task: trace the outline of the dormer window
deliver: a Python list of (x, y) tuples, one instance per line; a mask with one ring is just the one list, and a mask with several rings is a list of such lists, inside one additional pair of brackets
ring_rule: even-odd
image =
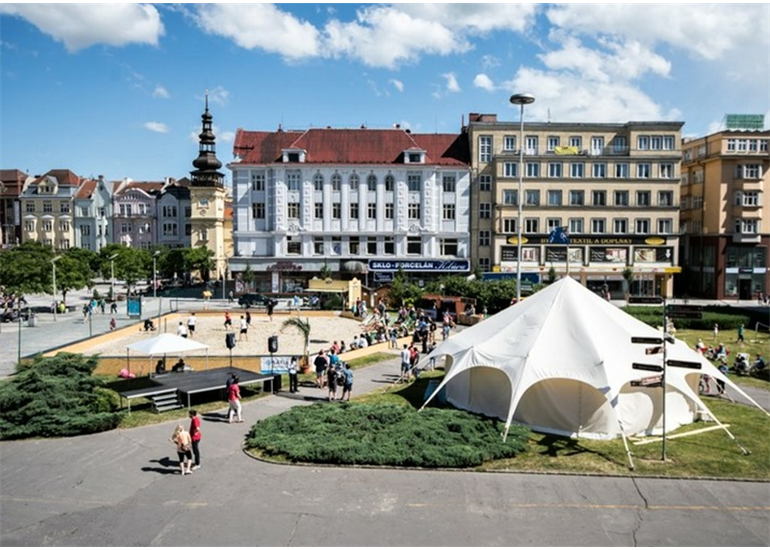
[(302, 163), (306, 162), (306, 151), (299, 149), (284, 149), (282, 153), (282, 161), (285, 163)]
[(404, 152), (405, 163), (410, 164), (424, 164), (425, 160), (425, 151), (417, 150), (409, 150)]

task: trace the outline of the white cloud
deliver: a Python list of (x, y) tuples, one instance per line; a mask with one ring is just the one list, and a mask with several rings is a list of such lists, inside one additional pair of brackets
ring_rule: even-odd
[(153, 132), (160, 133), (168, 133), (169, 131), (168, 127), (163, 123), (151, 121), (143, 124), (144, 128)]
[(209, 34), (221, 36), (230, 39), (239, 46), (246, 49), (261, 49), (265, 51), (278, 54), (290, 60), (318, 56), (318, 32), (312, 24), (302, 21), (270, 4), (199, 4), (195, 13), (195, 19), (200, 28)]
[(505, 30), (517, 32), (523, 32), (530, 27), (539, 8), (537, 4), (521, 4), (517, 3), (501, 4), (442, 4), (414, 3), (412, 4), (398, 4), (390, 8), (418, 19), (433, 21), (449, 28), (470, 34), (478, 34), (498, 30)]
[(446, 80), (446, 91), (450, 93), (456, 93), (461, 91), (456, 75), (453, 73), (446, 73), (442, 75)]
[(389, 81), (399, 92), (403, 92), (404, 88), (404, 85), (402, 81), (396, 79), (392, 79)]
[(221, 86), (217, 86), (214, 88), (206, 91), (208, 96), (209, 103), (214, 103), (222, 106), (226, 105), (230, 95), (230, 92), (225, 89)]
[(157, 8), (148, 4), (116, 4), (0, 4), (0, 14), (17, 16), (30, 22), (42, 32), (63, 43), (69, 52), (75, 52), (97, 44), (105, 44), (118, 47), (134, 43), (157, 46), (159, 39), (165, 32)]
[(483, 89), (487, 91), (492, 92), (496, 90), (494, 83), (487, 75), (483, 73), (476, 75), (473, 82), (474, 86)]
[(235, 132), (229, 131), (222, 131), (216, 134), (218, 142), (233, 142), (235, 137)]
[(162, 99), (166, 99), (170, 98), (170, 95), (166, 88), (160, 85), (157, 85), (153, 92), (153, 97), (162, 98)]

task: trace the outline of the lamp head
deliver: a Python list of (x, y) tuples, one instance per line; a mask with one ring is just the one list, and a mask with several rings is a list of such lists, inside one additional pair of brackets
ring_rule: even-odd
[(118, 257), (118, 253), (114, 254), (107, 259), (111, 261)]
[(531, 94), (527, 93), (522, 93), (520, 94), (515, 94), (510, 97), (510, 103), (516, 105), (527, 105), (532, 103), (535, 101), (535, 97)]

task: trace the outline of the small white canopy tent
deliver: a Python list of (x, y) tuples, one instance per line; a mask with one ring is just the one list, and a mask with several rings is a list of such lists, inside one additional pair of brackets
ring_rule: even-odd
[[(662, 365), (662, 355), (645, 355), (649, 345), (631, 344), (631, 337), (662, 337), (661, 332), (629, 315), (596, 295), (568, 276), (525, 300), (443, 341), (424, 361), (447, 356), (447, 374), (425, 404), (445, 388), (447, 400), (456, 407), (505, 420), (507, 430), (513, 421), (525, 425), (536, 431), (572, 437), (607, 439), (636, 434), (657, 435), (662, 432), (663, 416), (661, 389), (657, 387), (632, 386), (631, 382), (656, 374), (631, 368), (633, 363)], [(666, 366), (665, 432), (695, 421), (700, 411), (711, 414), (698, 396), (698, 378), (703, 374), (722, 380), (753, 402), (702, 356), (681, 341), (667, 346), (667, 358), (701, 363), (701, 370)]]
[[(172, 334), (164, 333), (157, 336), (136, 342), (127, 346), (127, 359), (130, 365), (129, 351), (134, 351), (150, 357), (164, 355), (182, 354), (193, 351), (206, 350), (210, 347), (205, 344), (186, 338)], [(207, 350), (206, 355), (208, 362), (208, 352)]]

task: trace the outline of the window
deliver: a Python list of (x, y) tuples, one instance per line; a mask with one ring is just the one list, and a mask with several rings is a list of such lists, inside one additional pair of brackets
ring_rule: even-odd
[(637, 171), (636, 177), (642, 179), (647, 179), (651, 177), (651, 167), (649, 163), (638, 163), (636, 173)]
[(481, 230), (478, 234), (478, 244), (481, 248), (481, 246), (490, 246), (491, 238), (491, 232), (488, 230)]
[(314, 176), (313, 180), (314, 190), (317, 191), (323, 191), (324, 181), (323, 175), (317, 172)]
[(553, 229), (560, 228), (562, 227), (562, 222), (561, 218), (548, 218), (546, 221), (546, 232), (550, 233)]
[(525, 206), (540, 206), (540, 190), (526, 190), (525, 193)]
[(64, 250), (69, 249), (70, 247), (70, 240), (68, 239), (61, 239), (60, 242), (60, 248)]
[(352, 255), (358, 255), (360, 252), (360, 244), (359, 237), (355, 236), (351, 236), (348, 240), (349, 253)]
[(491, 219), (491, 203), (485, 202), (479, 203), (479, 219)]
[(736, 204), (740, 206), (760, 206), (760, 195), (758, 191), (744, 191), (742, 194), (738, 193), (736, 197)]
[(659, 167), (659, 177), (663, 179), (674, 179), (674, 163), (661, 163)]
[(422, 241), (421, 237), (407, 237), (407, 255), (422, 255)]
[(367, 219), (371, 220), (376, 219), (377, 211), (377, 207), (376, 203), (367, 203)]
[(52, 202), (48, 201), (44, 201), (46, 202), (43, 202), (43, 212), (46, 213), (52, 213), (53, 211), (53, 206)]
[(149, 223), (143, 223), (145, 224), (140, 224), (139, 229), (139, 233), (142, 234), (150, 234), (151, 232), (151, 224)]
[(448, 221), (455, 220), (456, 212), (456, 208), (455, 204), (443, 204), (443, 220)]
[(456, 257), (458, 253), (458, 240), (453, 238), (441, 238), (440, 241), (440, 255), (445, 257), (447, 256), (452, 257)]
[(673, 191), (658, 191), (658, 205), (664, 207), (668, 207), (673, 206)]
[(70, 204), (67, 202), (62, 201), (60, 204), (60, 212), (63, 213), (69, 213), (70, 211)]
[(422, 161), (422, 153), (411, 152), (407, 154), (408, 163), (421, 163)]
[(336, 202), (332, 203), (332, 210), (331, 215), (332, 219), (338, 220), (341, 219), (341, 213), (342, 207), (340, 202)]
[(383, 242), (383, 253), (386, 255), (395, 255), (395, 243), (393, 237), (384, 237)]
[(650, 191), (636, 191), (636, 206), (648, 207), (651, 206), (651, 195)]
[(412, 173), (407, 176), (408, 191), (413, 192), (419, 192), (421, 188), (421, 179), (422, 179), (420, 174), (414, 174)]
[(341, 255), (342, 253), (341, 237), (336, 236), (331, 238), (331, 253), (334, 255)]
[(163, 236), (177, 236), (177, 223), (167, 222), (163, 224)]
[(570, 164), (570, 178), (584, 178), (585, 170), (585, 163), (581, 162), (574, 162)]
[(593, 136), (591, 139), (591, 154), (595, 155), (599, 155), (603, 154), (604, 150), (604, 137), (600, 136)]
[(557, 147), (559, 147), (560, 143), (560, 138), (557, 136), (548, 136), (547, 138), (547, 142), (546, 151), (549, 152), (554, 152)]
[(519, 191), (510, 189), (504, 189), (503, 192), (503, 204), (516, 206), (518, 204), (517, 200), (518, 192)]
[(638, 136), (637, 143), (637, 149), (642, 150), (649, 150), (650, 148), (650, 143), (649, 136), (641, 135), (642, 136)]
[(650, 141), (650, 146), (651, 150), (661, 150), (662, 148), (662, 136), (651, 136)]
[(360, 183), (360, 179), (358, 175), (354, 173), (349, 176), (348, 184), (349, 182), (349, 187), (352, 189), (356, 189), (356, 191)]
[(389, 174), (385, 176), (385, 190), (386, 192), (390, 192), (394, 191), (395, 185), (395, 180), (393, 175)]
[(737, 177), (745, 179), (761, 179), (761, 166), (758, 164), (747, 164), (745, 165), (739, 165), (737, 168), (738, 172)]
[(35, 204), (32, 202), (27, 202), (25, 208), (25, 212), (30, 213), (34, 213), (35, 211)]
[(673, 220), (669, 218), (664, 218), (662, 219), (658, 219), (658, 234), (673, 234)]
[(526, 162), (526, 177), (531, 178), (535, 178), (539, 177), (539, 172), (540, 164), (537, 162)]
[(479, 136), (479, 162), (484, 163), (488, 163), (491, 161), (492, 153), (492, 136)]
[[(200, 198), (199, 201), (199, 206), (202, 208), (207, 208), (209, 205), (209, 200), (206, 198)], [(146, 214), (146, 204), (142, 204), (138, 206), (140, 206), (140, 210), (141, 214)]]
[(518, 233), (517, 226), (517, 218), (503, 218), (503, 233)]
[(624, 218), (617, 218), (613, 220), (613, 232), (619, 234), (623, 234), (628, 232), (628, 220)]
[(253, 173), (251, 176), (251, 183), (252, 191), (258, 191), (260, 192), (265, 190), (265, 173)]
[(479, 258), (477, 259), (478, 263), (478, 268), (483, 272), (489, 272), (491, 268), (491, 260), (488, 258)]
[(578, 150), (582, 149), (582, 137), (580, 136), (570, 136), (569, 141), (569, 146), (577, 148)]
[(607, 167), (606, 163), (593, 163), (592, 168), (592, 178), (607, 178)]
[(600, 190), (602, 191), (592, 191), (592, 204), (595, 206), (606, 206), (606, 191)]
[[(80, 232), (81, 236), (90, 236), (91, 234), (91, 227), (88, 225), (81, 225), (80, 228)], [(34, 228), (34, 223), (33, 226)]]
[(324, 237), (314, 237), (313, 240), (313, 255), (324, 255)]
[(413, 220), (419, 220), (421, 217), (421, 203), (417, 202), (418, 203), (408, 203), (408, 219)]
[(492, 176), (487, 174), (479, 175), (479, 191), (491, 191)]
[[(163, 206), (162, 209), (162, 216), (165, 218), (173, 218), (177, 217), (177, 207), (175, 206)], [(131, 205), (126, 205), (129, 206)]]
[(334, 174), (333, 174), (331, 178), (332, 190), (335, 191), (339, 191), (341, 190), (342, 182), (342, 178), (340, 174), (336, 173)]
[(286, 172), (286, 181), (287, 187), (289, 191), (299, 191), (301, 186), (300, 177), (300, 172)]
[(650, 234), (650, 219), (635, 219), (635, 233), (640, 234)]
[(547, 190), (547, 202), (548, 206), (562, 206), (562, 190)]
[(562, 162), (549, 162), (548, 165), (548, 176), (551, 178), (562, 178)]
[(570, 218), (568, 224), (570, 234), (580, 234), (584, 231), (583, 227), (584, 220), (581, 218)]
[(624, 136), (616, 136), (612, 141), (613, 152), (616, 154), (623, 154), (628, 151), (628, 147), (627, 138)]
[(185, 217), (189, 219), (190, 218), (192, 214), (192, 210), (191, 206), (185, 206), (185, 210), (184, 213)]
[(504, 177), (514, 178), (517, 177), (517, 171), (518, 163), (514, 162), (503, 162), (503, 173)]
[(324, 212), (323, 211), (323, 203), (319, 202), (315, 202), (317, 203), (314, 203), (314, 218), (317, 219), (323, 219)]
[(625, 179), (629, 178), (629, 163), (615, 163), (615, 178)]
[(442, 178), (442, 185), (444, 193), (456, 193), (456, 177), (453, 175), (444, 175)]
[(368, 191), (375, 192), (377, 189), (377, 178), (374, 174), (370, 174), (367, 178), (367, 187)]
[(537, 154), (538, 150), (538, 136), (526, 136), (525, 141), (525, 151), (527, 155), (533, 155)]
[(629, 206), (629, 195), (628, 191), (614, 191), (614, 206), (620, 206), (624, 207)]
[(44, 220), (42, 223), (42, 229), (44, 232), (48, 232), (52, 231), (53, 227), (52, 221), (48, 220)]
[(582, 206), (585, 202), (584, 198), (585, 192), (582, 190), (569, 190), (569, 202), (570, 206)]
[(595, 218), (591, 220), (591, 232), (594, 234), (601, 234), (605, 233), (605, 228), (606, 220), (602, 218)]
[(503, 139), (503, 151), (516, 151), (516, 136), (506, 135)]
[(741, 234), (757, 234), (759, 227), (759, 220), (755, 219), (735, 219), (735, 232)]
[(367, 254), (370, 255), (376, 255), (377, 253), (377, 242), (374, 237), (370, 237), (367, 241)]
[(349, 216), (351, 220), (355, 220), (359, 219), (359, 204), (357, 203), (351, 203), (350, 205), (350, 209)]
[(59, 231), (62, 232), (69, 232), (70, 228), (70, 223), (67, 221), (61, 221), (59, 224)]
[(132, 224), (128, 222), (122, 222), (121, 225), (121, 233), (126, 234), (126, 233), (130, 233), (132, 230)]
[(384, 214), (386, 219), (390, 220), (394, 219), (394, 204), (392, 203), (386, 203), (385, 206), (385, 210)]
[(663, 148), (663, 150), (669, 150), (667, 151), (675, 150), (675, 138), (674, 136), (666, 135), (668, 136), (663, 136), (662, 142)]
[[(26, 221), (24, 226), (26, 232), (33, 232), (35, 228), (35, 223), (32, 221)], [(86, 227), (88, 226), (82, 226), (81, 229)]]
[(287, 255), (301, 255), (301, 239), (297, 236), (288, 236), (287, 239)]
[(535, 218), (527, 218), (524, 223), (523, 232), (528, 233), (539, 233), (539, 219)]
[(292, 202), (287, 204), (287, 217), (290, 219), (299, 219), (300, 215), (300, 204), (296, 202)]
[(200, 239), (204, 241), (208, 241), (208, 232), (206, 228), (202, 228), (200, 231)]

